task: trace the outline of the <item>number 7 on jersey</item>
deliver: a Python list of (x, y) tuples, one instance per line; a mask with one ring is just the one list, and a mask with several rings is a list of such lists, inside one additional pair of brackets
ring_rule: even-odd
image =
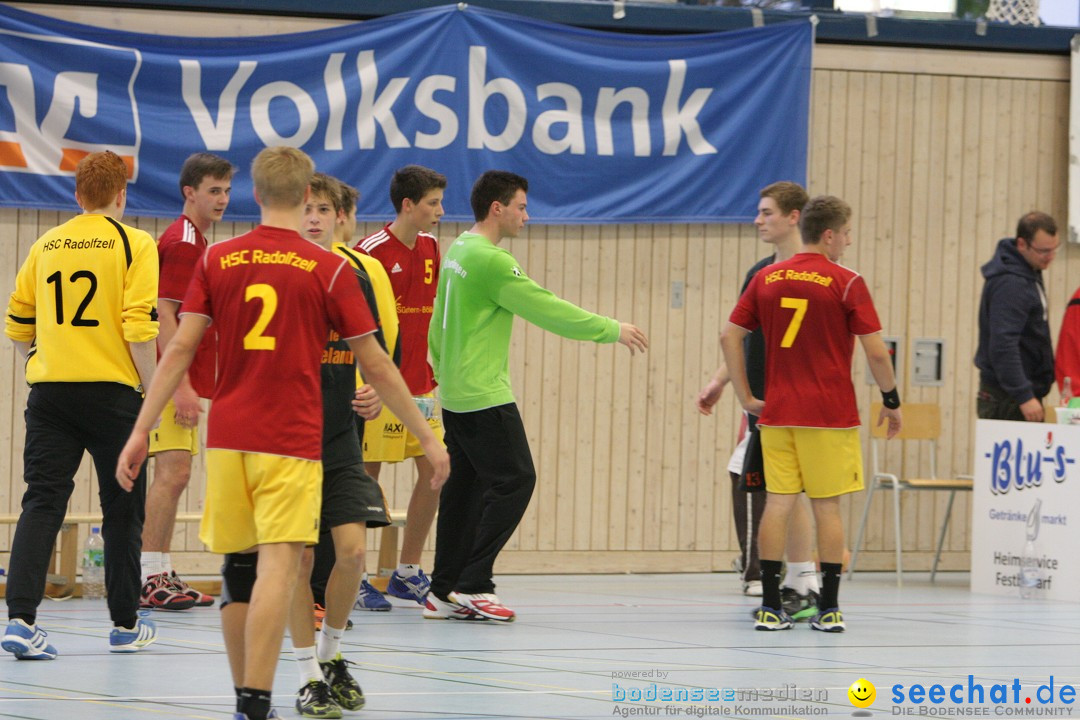
[(792, 309), (795, 311), (783, 337), (780, 345), (783, 349), (792, 347), (801, 327), (804, 318), (808, 308), (808, 299), (802, 298), (798, 298), (782, 297), (780, 301), (781, 308)]

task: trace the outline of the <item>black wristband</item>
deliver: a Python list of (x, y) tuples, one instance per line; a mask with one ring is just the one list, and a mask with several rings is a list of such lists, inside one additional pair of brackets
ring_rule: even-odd
[(901, 403), (897, 387), (892, 390), (887, 392), (885, 391), (881, 391), (882, 401), (885, 408), (892, 409), (896, 409), (900, 407)]

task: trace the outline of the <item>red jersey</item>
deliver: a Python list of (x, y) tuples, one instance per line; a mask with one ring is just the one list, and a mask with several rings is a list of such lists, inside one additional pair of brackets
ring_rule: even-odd
[(1060, 391), (1063, 384), (1063, 378), (1067, 376), (1071, 378), (1072, 393), (1080, 396), (1080, 289), (1078, 289), (1071, 298), (1066, 308), (1062, 321), (1055, 360), (1056, 381)]
[(851, 374), (851, 367), (855, 336), (880, 332), (881, 326), (864, 280), (858, 274), (818, 253), (798, 253), (789, 260), (766, 267), (755, 276), (741, 297), (730, 317), (731, 323), (750, 331), (761, 327), (765, 338), (765, 408), (759, 420), (760, 425), (826, 428), (852, 428), (860, 424)]
[(323, 410), (321, 386), (321, 357), (332, 327), (345, 340), (374, 332), (376, 327), (350, 265), (340, 256), (327, 251), (291, 230), (261, 226), (246, 234), (211, 246), (203, 256), (184, 300), (183, 312), (209, 316), (218, 333), (219, 370), (208, 421), (207, 447), (277, 455), (319, 461), (321, 457)]
[[(178, 303), (182, 303), (197, 264), (209, 244), (201, 232), (187, 217), (182, 215), (163, 232), (158, 240), (159, 270), (159, 284), (158, 297)], [(216, 332), (209, 328), (201, 342), (188, 372), (189, 379), (199, 397), (209, 398), (213, 390), (216, 370)]]
[(428, 362), (428, 332), (439, 275), (440, 255), (437, 239), (432, 235), (424, 232), (418, 233), (415, 245), (411, 250), (393, 235), (388, 227), (360, 241), (354, 248), (375, 258), (385, 267), (395, 294), (399, 324), (399, 344), (401, 348), (401, 373), (411, 393), (417, 395), (431, 392), (436, 385), (431, 367)]

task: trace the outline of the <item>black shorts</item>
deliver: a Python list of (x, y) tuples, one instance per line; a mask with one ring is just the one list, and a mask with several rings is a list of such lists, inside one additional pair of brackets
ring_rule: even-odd
[(386, 507), (386, 501), (378, 482), (364, 472), (361, 464), (357, 464), (324, 471), (321, 517), (321, 527), (329, 529), (338, 526), (353, 523), (365, 523), (369, 528), (384, 527), (391, 523)]

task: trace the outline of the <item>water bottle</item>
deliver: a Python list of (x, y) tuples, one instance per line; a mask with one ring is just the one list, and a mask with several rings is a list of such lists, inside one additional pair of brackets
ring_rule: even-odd
[(100, 527), (91, 527), (91, 533), (86, 542), (83, 557), (83, 598), (90, 599), (100, 599), (105, 597), (104, 570), (104, 551), (105, 547), (104, 540), (100, 533)]
[(434, 397), (430, 397), (414, 396), (413, 399), (425, 420), (429, 420), (436, 415), (436, 401)]
[(1025, 541), (1021, 557), (1021, 566), (1019, 574), (1019, 590), (1021, 598), (1028, 599), (1034, 597), (1041, 586), (1044, 578), (1043, 569), (1038, 565), (1039, 554), (1036, 542), (1039, 533), (1040, 523), (1041, 499), (1037, 499), (1028, 515), (1025, 532)]

